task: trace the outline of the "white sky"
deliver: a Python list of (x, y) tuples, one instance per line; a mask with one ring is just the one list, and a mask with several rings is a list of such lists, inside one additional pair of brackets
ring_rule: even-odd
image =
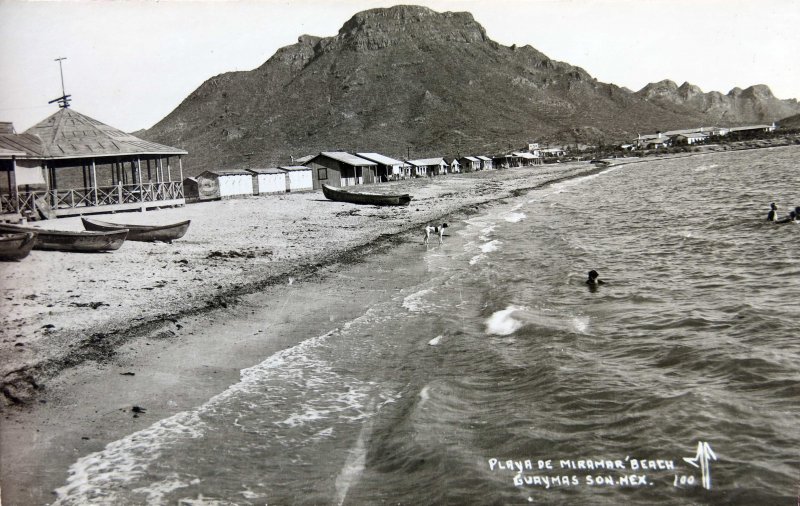
[(647, 83), (665, 79), (696, 84), (706, 91), (728, 92), (732, 88), (767, 83), (778, 98), (800, 98), (800, 2), (793, 0), (359, 0), (142, 1), (38, 1), (0, 0), (0, 121), (13, 121), (19, 133), (58, 110), (47, 102), (62, 94), (56, 57), (68, 57), (64, 64), (65, 91), (73, 96), (72, 106), (82, 113), (126, 131), (148, 128), (172, 111), (190, 93), (210, 76), (229, 71), (255, 69), (282, 47), (296, 42), (298, 35), (332, 36), (356, 11), (407, 3), (425, 5), (437, 11), (470, 11), (492, 39), (504, 45), (531, 45), (550, 57), (582, 67), (599, 80), (638, 90)]

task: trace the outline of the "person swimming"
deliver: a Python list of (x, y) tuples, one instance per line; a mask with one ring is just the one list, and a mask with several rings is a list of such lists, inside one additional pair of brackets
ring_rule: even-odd
[(604, 284), (604, 281), (599, 279), (599, 273), (595, 270), (590, 270), (588, 273), (588, 278), (586, 282), (586, 284), (592, 286), (596, 286)]
[(770, 204), (771, 208), (768, 213), (767, 220), (773, 222), (777, 221), (777, 207), (775, 203)]

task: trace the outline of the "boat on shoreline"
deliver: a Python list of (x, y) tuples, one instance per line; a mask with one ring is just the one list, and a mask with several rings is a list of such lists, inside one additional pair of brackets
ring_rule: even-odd
[(184, 236), (188, 230), (191, 220), (165, 225), (144, 225), (118, 224), (92, 219), (82, 217), (83, 226), (88, 231), (108, 232), (126, 229), (128, 230), (127, 240), (145, 242), (162, 242), (169, 243)]
[(4, 235), (0, 235), (0, 261), (14, 261), (23, 259), (28, 255), (35, 244), (36, 240), (36, 234), (31, 232), (17, 233)]
[(334, 201), (358, 204), (385, 206), (407, 206), (413, 198), (408, 194), (383, 194), (352, 192), (336, 188), (323, 184), (322, 189), (326, 198)]
[(6, 224), (0, 224), (0, 233), (32, 233), (36, 235), (33, 249), (44, 250), (53, 250), (69, 252), (94, 252), (113, 251), (120, 248), (128, 235), (127, 229), (109, 232), (63, 231), (44, 229)]

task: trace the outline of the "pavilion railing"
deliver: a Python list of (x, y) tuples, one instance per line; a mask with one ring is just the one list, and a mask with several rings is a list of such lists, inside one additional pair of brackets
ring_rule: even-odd
[(169, 182), (132, 184), (126, 185), (107, 186), (95, 188), (56, 189), (41, 191), (20, 192), (16, 195), (8, 194), (0, 194), (0, 204), (3, 213), (37, 214), (36, 204), (47, 205), (56, 210), (61, 209), (97, 207), (125, 204), (131, 204), (174, 200), (184, 198), (182, 181), (171, 181)]

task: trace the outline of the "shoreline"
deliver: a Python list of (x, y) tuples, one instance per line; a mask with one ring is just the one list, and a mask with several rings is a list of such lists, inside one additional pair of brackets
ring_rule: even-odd
[[(420, 225), (437, 220), (457, 221), (494, 204), (561, 181), (595, 174), (616, 166), (664, 158), (619, 158), (600, 168), (587, 163), (561, 164), (404, 182), (398, 185), (378, 185), (373, 188), (411, 188), (410, 192), (419, 197), (399, 218), (391, 215), (399, 210), (321, 201), (321, 191), (291, 196), (306, 207), (302, 210), (325, 209), (324, 216), (306, 220), (289, 215), (273, 233), (281, 236), (305, 220), (308, 227), (335, 218), (344, 222), (341, 228), (326, 226), (326, 230), (350, 234), (339, 249), (327, 247), (336, 239), (331, 237), (315, 249), (306, 244), (298, 258), (280, 261), (279, 269), (260, 268), (254, 276), (238, 278), (205, 292), (204, 305), (192, 305), (197, 299), (185, 300), (181, 312), (157, 315), (139, 322), (129, 330), (102, 331), (102, 323), (94, 323), (88, 336), (69, 343), (86, 346), (74, 355), (48, 357), (55, 361), (37, 370), (46, 373), (44, 387), (35, 389), (27, 403), (5, 406), (0, 434), (3, 458), (0, 462), (0, 494), (10, 504), (44, 504), (53, 501), (52, 491), (66, 483), (69, 466), (81, 457), (103, 449), (105, 445), (177, 413), (196, 407), (240, 380), (240, 371), (308, 338), (326, 333), (361, 313), (364, 299), (374, 306), (392, 295), (380, 284), (380, 272), (390, 254), (413, 253), (422, 246)], [(187, 206), (189, 210), (212, 210), (208, 219), (223, 220), (247, 210), (286, 205), (279, 196)], [(229, 240), (224, 247), (218, 242), (205, 243), (201, 257), (223, 249), (240, 252), (241, 243)], [(229, 256), (235, 271), (255, 259), (247, 256)], [(424, 274), (405, 264), (412, 285)], [(171, 246), (149, 246), (162, 256), (172, 255)], [(197, 261), (193, 251), (181, 251), (176, 266), (185, 257)], [(688, 153), (669, 156), (674, 159), (713, 153)], [(133, 213), (114, 218), (133, 223)], [(222, 217), (217, 211), (226, 207), (235, 209)], [(128, 316), (139, 314), (134, 306), (127, 308)], [(320, 239), (299, 236), (297, 243)], [(68, 306), (75, 316), (83, 306)], [(98, 332), (112, 338), (105, 342), (97, 338)], [(132, 411), (134, 405), (145, 409), (139, 414)], [(140, 216), (150, 218), (160, 213), (144, 213)], [(62, 263), (61, 270), (78, 267)], [(70, 257), (77, 265), (82, 255)], [(428, 208), (417, 214), (415, 206)], [(249, 227), (239, 224), (239, 234)], [(125, 289), (112, 286), (108, 292)], [(388, 227), (381, 224), (394, 219)]]
[[(214, 280), (214, 289), (205, 291), (202, 305), (192, 298), (181, 302), (179, 311), (165, 311), (137, 322), (129, 329), (117, 326), (115, 318), (136, 321), (139, 305), (132, 304), (117, 312), (109, 311), (108, 321), (83, 319), (80, 312), (113, 309), (115, 299), (131, 294), (124, 285), (110, 287), (104, 295), (107, 305), (92, 309), (62, 303), (54, 315), (45, 303), (28, 327), (51, 321), (79, 329), (41, 334), (38, 341), (22, 347), (13, 346), (21, 337), (9, 338), (7, 321), (1, 351), (9, 357), (15, 348), (34, 348), (45, 352), (40, 362), (16, 363), (3, 362), (6, 399), (0, 434), (3, 458), (0, 462), (0, 494), (8, 504), (44, 504), (53, 501), (52, 491), (66, 482), (68, 467), (79, 458), (101, 449), (108, 443), (203, 402), (239, 381), (240, 371), (314, 335), (322, 334), (343, 319), (355, 317), (363, 308), (361, 293), (373, 304), (390, 294), (374, 291), (375, 282), (358, 286), (336, 281), (340, 274), (356, 270), (364, 278), (374, 277), (383, 266), (373, 264), (398, 248), (422, 248), (420, 226), (432, 221), (469, 216), (484, 207), (557, 182), (607, 170), (584, 162), (410, 181), (380, 188), (408, 188), (418, 199), (404, 210), (335, 203), (321, 199), (321, 191), (298, 194), (289, 197), (326, 212), (320, 219), (323, 223), (335, 216), (345, 222), (344, 229), (328, 228), (354, 234), (339, 248), (328, 248), (332, 237), (316, 249), (306, 245), (300, 258), (280, 263), (280, 269), (261, 268), (253, 275), (230, 279), (227, 286)], [(211, 211), (212, 219), (219, 219), (219, 207), (234, 207), (233, 216), (245, 209), (283, 205), (277, 196), (261, 197), (183, 207), (175, 211)], [(115, 267), (81, 264), (82, 255), (63, 254), (58, 267), (62, 273), (73, 269), (109, 274)], [(174, 255), (168, 249), (180, 246), (181, 240), (170, 246), (133, 243), (137, 250), (158, 248), (162, 257)], [(253, 257), (233, 255), (230, 269), (217, 265), (215, 272), (241, 269)], [(288, 217), (276, 231), (282, 235), (300, 221), (315, 222)], [(200, 256), (210, 256), (222, 246), (209, 241)], [(124, 248), (111, 255), (89, 256), (93, 262), (115, 258)], [(28, 396), (16, 403), (8, 401), (8, 392)], [(133, 222), (134, 214), (125, 214), (115, 220)], [(193, 263), (197, 258), (182, 252), (176, 266), (186, 257)], [(384, 225), (398, 210), (402, 219)], [(23, 262), (8, 265), (27, 273)], [(143, 213), (145, 217), (179, 214)], [(337, 301), (336, 313), (329, 311), (333, 300)], [(132, 412), (134, 406), (145, 408), (143, 413)], [(227, 248), (241, 244), (228, 241)]]
[[(164, 279), (176, 275), (174, 265), (162, 265), (167, 273), (150, 272), (156, 286), (127, 287), (127, 280), (114, 287), (96, 287), (90, 276), (97, 270), (109, 270), (109, 262), (125, 255), (122, 250), (109, 254), (83, 255), (55, 252), (34, 251), (37, 262), (0, 263), (0, 271), (5, 277), (4, 286), (10, 294), (0, 302), (4, 314), (0, 348), (0, 388), (5, 398), (0, 410), (34, 401), (46, 386), (47, 381), (64, 371), (88, 361), (104, 361), (113, 356), (115, 349), (133, 339), (155, 336), (173, 337), (177, 332), (176, 320), (235, 304), (239, 297), (273, 286), (285, 284), (289, 279), (309, 277), (328, 266), (351, 262), (382, 243), (396, 241), (402, 234), (449, 215), (565, 179), (593, 173), (604, 169), (577, 163), (512, 169), (385, 184), (375, 187), (414, 191), (416, 186), (427, 193), (402, 211), (414, 209), (406, 222), (383, 226), (361, 219), (344, 228), (360, 231), (333, 247), (316, 248), (308, 244), (299, 244), (301, 252), (278, 263), (268, 261), (246, 275), (236, 276), (234, 264), (250, 270), (260, 255), (273, 258), (272, 252), (247, 251), (247, 245), (240, 242), (226, 252), (221, 238), (205, 237), (198, 251), (163, 251), (182, 247), (183, 239), (171, 245), (127, 242), (122, 248), (137, 248), (121, 264), (136, 261), (136, 255), (156, 256), (156, 261), (168, 262), (170, 254), (177, 256), (178, 269), (191, 264), (202, 276), (225, 275), (225, 280), (215, 280), (213, 288), (193, 286), (201, 278), (168, 280), (176, 283), (172, 291), (192, 299), (171, 302), (156, 314), (125, 306), (129, 292), (136, 291), (135, 297), (149, 299), (139, 306), (153, 307), (160, 299), (172, 297), (149, 296), (145, 291), (170, 289)], [(157, 213), (126, 213), (121, 216), (99, 215), (100, 219), (136, 223), (152, 217), (168, 223), (168, 215), (194, 219), (188, 238), (197, 225), (198, 215), (216, 214), (219, 207), (251, 208), (276, 206), (275, 199), (294, 199), (318, 207), (332, 204), (318, 191), (191, 204), (183, 208), (161, 210)], [(478, 198), (467, 196), (462, 203), (435, 202), (426, 213), (417, 208), (435, 199), (455, 199), (460, 192), (450, 192), (452, 183), (466, 181), (491, 186), (475, 190)], [(382, 223), (393, 209), (335, 203), (338, 208), (349, 209), (326, 217), (351, 220), (371, 211)], [(42, 280), (30, 275), (37, 269), (46, 269), (53, 259), (74, 275), (66, 276), (50, 271)], [(46, 227), (81, 230), (79, 218), (68, 218), (46, 223)], [(280, 234), (286, 236), (297, 222), (309, 217), (277, 222)], [(110, 266), (117, 272), (117, 278), (137, 275), (136, 270), (118, 264)], [(88, 290), (64, 288), (76, 279), (83, 280)], [(13, 318), (19, 306), (23, 306), (29, 315)], [(107, 300), (82, 302), (100, 295)], [(508, 188), (498, 188), (496, 183), (508, 183)], [(92, 260), (95, 266), (81, 263), (84, 259)], [(336, 242), (336, 238), (323, 237), (323, 241)], [(297, 243), (309, 242), (304, 236)], [(199, 293), (184, 293), (199, 288)], [(61, 288), (62, 294), (51, 293)]]

